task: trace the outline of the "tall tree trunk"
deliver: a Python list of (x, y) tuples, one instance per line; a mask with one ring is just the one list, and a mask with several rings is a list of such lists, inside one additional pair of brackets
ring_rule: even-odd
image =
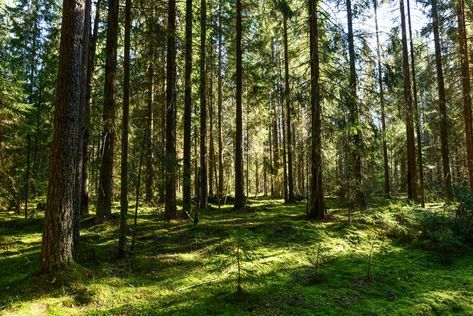
[(79, 142), (79, 129), (78, 120), (81, 103), (81, 89), (77, 89), (85, 78), (82, 78), (82, 63), (85, 9), (85, 0), (64, 0), (59, 57), (59, 70), (56, 91), (56, 97), (52, 149), (49, 162), (50, 170), (48, 187), (47, 204), (44, 223), (40, 261), (41, 272), (52, 273), (66, 267), (73, 262), (73, 220), (76, 174), (75, 167)]
[(378, 80), (380, 101), (381, 111), (382, 139), (383, 152), (384, 174), (384, 190), (386, 195), (390, 197), (390, 180), (389, 171), (388, 154), (386, 138), (386, 134), (385, 103), (383, 82), (382, 77), (381, 58), (380, 45), (378, 24), (377, 5), (378, 0), (374, 0), (375, 22), (375, 26), (377, 46), (377, 52)]
[(469, 72), (469, 62), (465, 16), (464, 8), (465, 10), (464, 0), (457, 0), (456, 9), (458, 21), (459, 45), (462, 76), (463, 107), (463, 111), (465, 130), (465, 143), (467, 155), (467, 165), (469, 177), (469, 182), (470, 190), (473, 191), (473, 131), (472, 115), (471, 86)]
[(153, 181), (154, 177), (153, 164), (153, 123), (154, 119), (153, 114), (155, 92), (154, 89), (154, 61), (155, 55), (153, 39), (154, 35), (154, 29), (152, 26), (155, 21), (149, 21), (150, 25), (149, 30), (150, 34), (149, 43), (149, 53), (150, 59), (148, 67), (148, 87), (147, 110), (147, 128), (145, 144), (146, 152), (146, 177), (145, 200), (148, 203), (153, 203)]
[(284, 98), (286, 107), (286, 116), (287, 150), (287, 155), (288, 191), (288, 202), (292, 202), (295, 200), (294, 195), (293, 165), (292, 160), (293, 149), (292, 146), (292, 131), (291, 127), (292, 115), (292, 110), (290, 98), (289, 73), (288, 41), (287, 17), (286, 14), (283, 18), (283, 31), (284, 53), (285, 80)]
[(413, 201), (417, 201), (417, 178), (415, 156), (415, 143), (413, 121), (413, 110), (411, 88), (409, 65), (409, 60), (407, 40), (405, 14), (404, 5), (404, 1), (400, 0), (401, 27), (402, 35), (403, 63), (403, 80), (405, 108), (407, 145), (407, 184), (408, 198)]
[(449, 156), (448, 131), (446, 95), (444, 84), (444, 77), (442, 65), (442, 57), (440, 41), (439, 26), (439, 17), (438, 13), (437, 0), (431, 0), (432, 8), (432, 17), (434, 38), (435, 50), (435, 56), (437, 76), (439, 103), (440, 127), (441, 155), (442, 157), (443, 179), (445, 194), (446, 203), (453, 201), (453, 194), (452, 189)]
[(325, 215), (325, 207), (322, 178), (322, 166), (321, 143), (321, 112), (320, 99), (319, 70), (318, 31), (318, 19), (317, 0), (309, 0), (310, 48), (310, 64), (311, 78), (310, 82), (311, 88), (311, 170), (311, 191), (309, 195), (311, 199), (309, 212), (308, 214), (309, 218), (318, 219), (323, 219)]
[(357, 94), (357, 83), (356, 66), (353, 27), (353, 18), (351, 0), (346, 0), (347, 12), (348, 36), (350, 73), (349, 80), (349, 116), (350, 124), (355, 131), (350, 132), (351, 136), (351, 143), (349, 147), (351, 151), (350, 156), (350, 179), (352, 190), (351, 195), (353, 207), (361, 206), (365, 206), (366, 202), (362, 188), (362, 159), (361, 154), (363, 145), (362, 143), (360, 115)]
[[(100, 19), (100, 9), (102, 0), (98, 0), (96, 3), (96, 9), (94, 21), (93, 32), (90, 39), (89, 46), (87, 68), (87, 74), (86, 83), (87, 87), (86, 92), (85, 118), (84, 129), (83, 150), (82, 177), (81, 214), (84, 215), (89, 215), (89, 193), (88, 189), (89, 179), (89, 151), (88, 149), (90, 137), (91, 104), (92, 98), (92, 79), (94, 71), (95, 62), (96, 46), (98, 34), (98, 30)], [(90, 23), (89, 25), (85, 25), (85, 27), (90, 27)]]
[(217, 111), (218, 139), (218, 194), (218, 199), (221, 199), (223, 195), (224, 183), (224, 177), (223, 154), (223, 148), (222, 125), (222, 0), (219, 0), (218, 15), (218, 78), (218, 83), (217, 81), (218, 89)]
[(214, 134), (214, 115), (213, 92), (213, 47), (211, 42), (210, 45), (209, 68), (210, 68), (209, 75), (209, 118), (209, 158), (208, 162), (209, 166), (208, 179), (209, 177), (209, 195), (214, 197), (214, 183), (215, 177), (214, 179), (215, 169), (215, 157)]
[(131, 26), (131, 0), (125, 0), (125, 19), (124, 28), (125, 32), (124, 37), (124, 62), (123, 66), (124, 70), (123, 95), (122, 131), (121, 150), (121, 181), (120, 204), (120, 229), (118, 247), (118, 257), (124, 257), (126, 253), (127, 220), (128, 206), (128, 145), (129, 123), (130, 84), (130, 48)]
[(189, 212), (191, 208), (191, 150), (192, 110), (192, 82), (191, 78), (192, 72), (192, 21), (193, 15), (192, 0), (186, 0), (185, 36), (185, 53), (184, 94), (184, 117), (183, 162), (183, 209), (185, 212)]
[(102, 144), (103, 148), (100, 171), (100, 180), (97, 207), (97, 221), (102, 223), (105, 218), (110, 217), (111, 211), (113, 192), (113, 164), (115, 140), (116, 94), (117, 64), (117, 48), (118, 34), (119, 30), (118, 26), (119, 0), (109, 0), (109, 5), (107, 23), (106, 56), (105, 69), (104, 99), (103, 112), (103, 121)]
[(243, 155), (242, 140), (243, 136), (242, 129), (242, 81), (243, 77), (242, 60), (242, 5), (241, 0), (236, 0), (236, 128), (235, 151), (235, 198), (234, 209), (239, 210), (245, 208), (246, 200), (244, 190), (243, 161)]
[(80, 231), (81, 202), (82, 192), (82, 188), (83, 152), (83, 142), (85, 127), (85, 113), (87, 93), (87, 73), (88, 65), (87, 67), (88, 60), (90, 36), (91, 0), (86, 0), (85, 4), (84, 21), (84, 28), (81, 67), (81, 80), (79, 90), (80, 88), (80, 102), (78, 122), (78, 143), (75, 166), (76, 170), (75, 189), (74, 205), (73, 224), (73, 233), (74, 249), (77, 249), (79, 243)]
[(201, 14), (200, 18), (201, 26), (200, 57), (200, 163), (199, 182), (200, 186), (199, 203), (200, 208), (204, 209), (208, 207), (208, 186), (207, 163), (207, 123), (206, 84), (206, 17), (206, 0), (201, 0)]
[(168, 0), (168, 15), (167, 38), (167, 69), (166, 74), (167, 78), (166, 93), (166, 154), (165, 163), (166, 167), (165, 180), (165, 208), (166, 218), (169, 220), (177, 218), (176, 197), (176, 111), (176, 27), (176, 0)]
[(417, 90), (417, 82), (415, 64), (415, 54), (414, 50), (412, 30), (410, 8), (410, 4), (409, 0), (407, 0), (407, 7), (409, 30), (411, 57), (412, 82), (413, 86), (413, 107), (415, 118), (415, 122), (417, 141), (417, 157), (419, 170), (418, 174), (419, 180), (419, 189), (420, 201), (423, 208), (425, 205), (424, 182), (424, 169), (423, 165), (422, 144), (422, 138), (420, 116), (418, 105)]

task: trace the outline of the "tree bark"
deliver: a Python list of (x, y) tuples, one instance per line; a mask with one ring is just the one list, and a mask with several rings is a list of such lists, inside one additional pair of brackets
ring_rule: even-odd
[(406, 26), (404, 5), (404, 1), (400, 0), (401, 27), (402, 35), (403, 63), (403, 74), (405, 110), (406, 126), (407, 148), (407, 188), (409, 200), (416, 201), (417, 199), (417, 178), (415, 158), (415, 143), (413, 121), (413, 109), (410, 78), (409, 65), (409, 61)]
[(104, 98), (103, 111), (103, 121), (102, 144), (103, 148), (100, 171), (100, 180), (97, 205), (97, 221), (102, 223), (105, 218), (110, 217), (111, 211), (113, 192), (113, 165), (115, 141), (116, 93), (117, 67), (117, 50), (118, 34), (119, 30), (118, 26), (119, 4), (119, 0), (109, 0), (109, 7), (107, 21), (106, 55), (105, 70)]
[(292, 110), (290, 98), (289, 73), (288, 41), (287, 18), (284, 14), (283, 21), (283, 31), (284, 53), (285, 80), (284, 98), (286, 107), (286, 122), (287, 144), (287, 168), (288, 178), (287, 176), (288, 184), (288, 198), (286, 202), (291, 202), (295, 201), (294, 194), (293, 163), (292, 162), (293, 151), (292, 142), (292, 131), (291, 127), (292, 115)]
[(193, 16), (192, 7), (192, 0), (186, 0), (185, 36), (185, 52), (184, 95), (184, 115), (183, 164), (183, 210), (188, 212), (191, 208), (191, 147), (192, 139), (191, 141), (192, 119), (192, 82), (191, 78), (192, 72), (192, 20)]
[(378, 24), (377, 5), (377, 0), (374, 0), (375, 24), (376, 37), (377, 45), (377, 52), (378, 80), (380, 101), (381, 111), (382, 139), (383, 154), (384, 176), (384, 189), (386, 196), (390, 196), (391, 191), (390, 186), (389, 166), (388, 159), (388, 154), (386, 138), (386, 123), (384, 90), (382, 78), (381, 58), (380, 45)]
[(218, 190), (217, 194), (219, 202), (223, 195), (224, 183), (223, 149), (222, 124), (222, 58), (222, 4), (220, 0), (218, 10), (218, 72), (217, 79), (218, 91), (217, 110), (218, 146)]
[(131, 0), (125, 0), (125, 19), (124, 28), (125, 32), (124, 37), (124, 63), (123, 102), (122, 125), (121, 156), (121, 181), (120, 204), (120, 227), (118, 247), (118, 257), (123, 258), (126, 254), (127, 221), (128, 207), (128, 145), (129, 123), (130, 84), (130, 54), (131, 20)]
[(325, 207), (322, 178), (321, 131), (321, 107), (320, 103), (319, 66), (318, 35), (318, 19), (317, 0), (309, 0), (310, 46), (310, 64), (311, 78), (310, 82), (311, 90), (311, 172), (311, 191), (310, 195), (311, 201), (308, 216), (314, 219), (323, 219), (325, 215)]
[(432, 16), (434, 39), (435, 55), (439, 102), (440, 128), (441, 153), (442, 159), (443, 179), (445, 194), (446, 203), (452, 202), (453, 198), (449, 157), (448, 130), (448, 120), (447, 113), (446, 94), (444, 84), (444, 77), (442, 63), (442, 56), (439, 29), (439, 20), (437, 0), (431, 0), (432, 8)]
[(53, 141), (49, 164), (50, 170), (48, 186), (47, 205), (45, 215), (40, 262), (40, 268), (43, 273), (52, 273), (64, 268), (73, 262), (73, 224), (76, 172), (75, 168), (79, 142), (79, 109), (81, 105), (81, 89), (76, 88), (81, 84), (82, 63), (85, 10), (85, 0), (64, 0), (59, 57), (59, 70), (56, 91), (56, 98), (54, 120)]
[(146, 152), (146, 176), (145, 199), (146, 203), (153, 203), (153, 184), (154, 180), (153, 161), (153, 127), (154, 115), (153, 117), (154, 99), (155, 94), (154, 87), (154, 60), (155, 56), (153, 39), (154, 33), (153, 34), (154, 28), (150, 26), (153, 25), (154, 21), (149, 21), (150, 25), (149, 52), (150, 60), (148, 66), (148, 87), (147, 110), (147, 128), (145, 144)]
[(201, 0), (201, 12), (200, 21), (201, 25), (200, 52), (200, 159), (199, 182), (200, 186), (199, 203), (200, 208), (205, 209), (208, 207), (208, 186), (207, 163), (207, 125), (206, 82), (206, 23), (206, 0)]
[(176, 36), (176, 0), (168, 0), (167, 51), (167, 69), (166, 74), (167, 78), (166, 93), (166, 154), (165, 163), (166, 167), (165, 180), (165, 208), (166, 218), (169, 220), (177, 218), (176, 197), (176, 185), (175, 181), (176, 175)]
[(241, 0), (236, 0), (236, 127), (235, 150), (235, 196), (234, 209), (239, 210), (245, 208), (246, 200), (244, 189), (243, 162), (243, 155), (242, 140), (243, 136), (242, 129), (242, 79), (243, 75), (242, 62), (242, 49), (241, 45), (242, 37), (242, 5)]
[(467, 155), (467, 165), (469, 177), (469, 182), (470, 190), (473, 191), (473, 130), (472, 115), (471, 86), (469, 72), (469, 61), (466, 28), (464, 6), (464, 0), (457, 0), (456, 8), (458, 23), (459, 43), (460, 59), (462, 76), (463, 110), (465, 134), (465, 143)]

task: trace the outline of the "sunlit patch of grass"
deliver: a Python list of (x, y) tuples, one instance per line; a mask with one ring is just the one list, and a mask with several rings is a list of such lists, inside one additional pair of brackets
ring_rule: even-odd
[[(46, 282), (38, 287), (36, 272), (41, 240), (41, 219), (25, 220), (14, 218), (0, 229), (0, 313), (22, 315), (104, 315), (127, 314), (166, 315), (242, 315), (252, 313), (259, 315), (292, 314), (333, 314), (473, 314), (473, 254), (467, 254), (454, 260), (448, 267), (431, 258), (433, 254), (389, 238), (387, 231), (413, 215), (413, 208), (402, 198), (387, 199), (380, 197), (371, 197), (367, 210), (355, 210), (352, 223), (348, 223), (348, 212), (341, 201), (331, 198), (327, 199), (330, 216), (325, 222), (309, 221), (305, 218), (305, 202), (285, 206), (282, 201), (259, 197), (249, 201), (251, 212), (234, 212), (231, 205), (218, 206), (213, 204), (209, 210), (202, 211), (200, 223), (196, 226), (184, 218), (170, 223), (163, 221), (162, 208), (141, 206), (139, 210), (135, 252), (131, 258), (115, 260), (118, 226), (118, 220), (112, 220), (100, 225), (90, 225), (83, 228), (79, 264), (85, 268), (69, 282)], [(309, 259), (320, 246), (322, 259), (319, 268), (320, 278), (316, 283), (310, 280), (313, 267)], [(234, 258), (237, 244), (244, 254), (241, 264), (245, 272), (240, 281), (243, 291), (237, 292), (237, 267)], [(425, 207), (437, 211), (444, 209), (440, 202)], [(130, 204), (130, 213), (135, 209)]]

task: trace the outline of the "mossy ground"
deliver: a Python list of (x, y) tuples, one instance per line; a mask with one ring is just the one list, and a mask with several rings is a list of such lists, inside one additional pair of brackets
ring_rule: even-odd
[[(187, 219), (166, 223), (158, 209), (141, 208), (137, 227), (136, 251), (129, 259), (115, 260), (118, 226), (118, 221), (83, 227), (77, 266), (61, 276), (36, 276), (41, 242), (42, 218), (26, 219), (3, 214), (0, 220), (0, 313), (16, 315), (241, 315), (249, 314), (262, 315), (334, 315), (379, 314), (418, 315), (473, 314), (473, 253), (466, 249), (451, 259), (448, 265), (440, 262), (435, 254), (388, 237), (389, 223), (394, 221), (399, 210), (414, 211), (400, 199), (372, 198), (367, 211), (355, 212), (352, 223), (348, 224), (348, 213), (338, 200), (328, 198), (329, 218), (322, 222), (308, 221), (305, 217), (305, 204), (284, 205), (280, 200), (259, 199), (250, 201), (251, 211), (233, 212), (231, 206), (215, 207), (201, 213), (200, 223), (195, 227)], [(235, 245), (242, 249), (242, 293), (237, 295)], [(314, 268), (309, 257), (313, 262), (320, 245), (320, 263), (318, 280), (313, 279)], [(430, 209), (442, 208), (440, 204), (429, 204)], [(368, 273), (370, 252), (371, 256), (370, 279)]]

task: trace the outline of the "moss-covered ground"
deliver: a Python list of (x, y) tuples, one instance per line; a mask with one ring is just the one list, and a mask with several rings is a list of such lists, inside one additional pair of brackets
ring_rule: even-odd
[[(305, 203), (285, 205), (280, 200), (258, 199), (250, 201), (251, 211), (234, 212), (229, 205), (219, 209), (215, 206), (201, 213), (201, 220), (195, 227), (187, 218), (169, 223), (163, 220), (161, 209), (141, 207), (138, 219), (135, 250), (129, 258), (119, 260), (115, 258), (119, 221), (113, 220), (101, 225), (93, 225), (91, 220), (84, 223), (77, 264), (60, 276), (37, 275), (41, 242), (42, 214), (27, 220), (12, 215), (0, 214), (0, 314), (11, 315), (304, 315), (473, 315), (473, 253), (468, 249), (455, 253), (446, 264), (434, 253), (392, 237), (392, 228), (403, 224), (397, 212), (416, 212), (401, 199), (372, 198), (366, 210), (354, 213), (352, 222), (348, 224), (348, 212), (336, 199), (328, 199), (329, 217), (323, 222), (309, 221), (305, 218)], [(430, 204), (426, 207), (434, 212), (442, 209), (441, 204)], [(237, 292), (238, 283), (243, 290)]]

